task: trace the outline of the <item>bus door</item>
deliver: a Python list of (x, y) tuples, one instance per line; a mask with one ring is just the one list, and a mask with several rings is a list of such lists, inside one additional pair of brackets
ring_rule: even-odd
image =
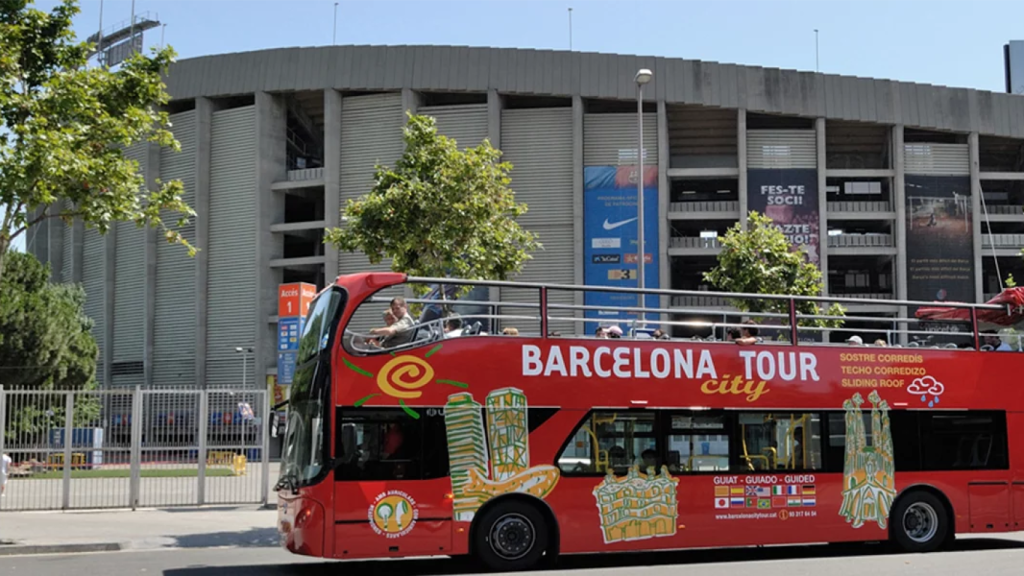
[(446, 555), (451, 549), (452, 511), (451, 482), (448, 476), (448, 456), (444, 419), (440, 409), (416, 409), (412, 415), (403, 408), (339, 408), (337, 412), (337, 465), (335, 471), (335, 556), (339, 558), (420, 554)]

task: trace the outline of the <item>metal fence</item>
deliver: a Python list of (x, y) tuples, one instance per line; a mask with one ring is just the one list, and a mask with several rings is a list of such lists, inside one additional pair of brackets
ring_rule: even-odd
[(0, 511), (190, 506), (210, 504), (267, 503), (270, 483), (268, 393), (261, 390), (132, 389), (88, 391), (50, 391), (6, 390), (0, 385), (0, 452), (12, 458)]

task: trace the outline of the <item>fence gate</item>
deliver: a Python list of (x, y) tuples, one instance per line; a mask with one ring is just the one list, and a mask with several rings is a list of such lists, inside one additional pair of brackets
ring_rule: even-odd
[(6, 390), (0, 385), (0, 452), (12, 457), (4, 498), (0, 498), (0, 511), (191, 506), (207, 504), (267, 503), (272, 469), (268, 459), (267, 392), (260, 390), (133, 389), (71, 392), (63, 391)]

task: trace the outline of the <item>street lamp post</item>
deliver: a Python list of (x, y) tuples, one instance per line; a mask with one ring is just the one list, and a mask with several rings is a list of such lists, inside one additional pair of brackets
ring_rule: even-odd
[(336, 45), (336, 41), (337, 21), (338, 2), (334, 2), (334, 24), (332, 36), (332, 45)]
[(251, 347), (236, 347), (235, 351), (242, 354), (243, 362), (243, 372), (242, 389), (246, 389), (247, 381), (247, 355), (255, 350)]
[(637, 164), (638, 214), (638, 286), (640, 290), (639, 299), (640, 311), (638, 321), (638, 327), (645, 323), (645, 315), (643, 310), (645, 306), (645, 298), (643, 292), (645, 283), (644, 192), (643, 132), (643, 86), (652, 80), (653, 74), (650, 69), (639, 69), (634, 79), (638, 87), (637, 98), (638, 146)]

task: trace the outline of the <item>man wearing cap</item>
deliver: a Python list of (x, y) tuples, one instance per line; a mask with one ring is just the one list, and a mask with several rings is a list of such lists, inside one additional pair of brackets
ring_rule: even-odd
[(847, 341), (848, 344), (852, 346), (863, 346), (863, 341), (861, 337), (856, 335), (850, 337)]

